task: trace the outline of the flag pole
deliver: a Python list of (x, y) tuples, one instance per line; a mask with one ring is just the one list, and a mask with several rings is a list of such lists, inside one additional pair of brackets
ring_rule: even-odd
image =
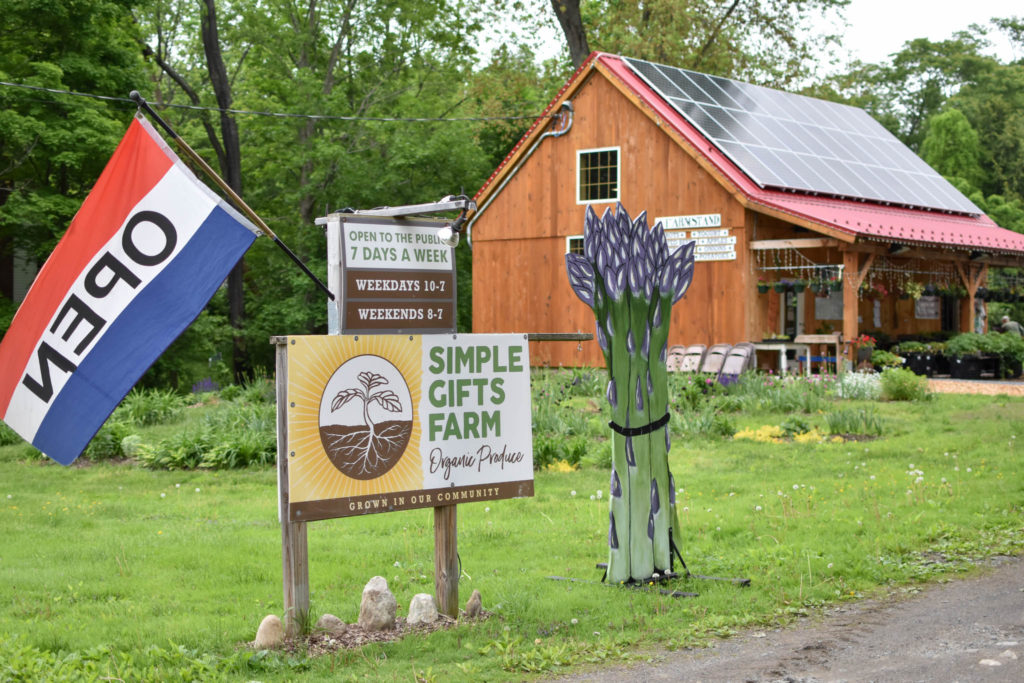
[(323, 282), (314, 274), (310, 270), (288, 246), (284, 244), (270, 228), (218, 174), (211, 168), (203, 158), (191, 148), (149, 104), (138, 91), (132, 90), (128, 96), (141, 108), (145, 110), (166, 132), (185, 155), (200, 167), (203, 172), (227, 195), (239, 210), (255, 223), (262, 233), (270, 238), (327, 296), (331, 301), (335, 300), (335, 296)]

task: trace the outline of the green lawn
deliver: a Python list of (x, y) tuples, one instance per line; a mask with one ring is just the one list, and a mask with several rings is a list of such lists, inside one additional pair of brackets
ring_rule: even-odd
[[(939, 396), (927, 402), (843, 402), (843, 406), (873, 406), (885, 426), (881, 439), (848, 442), (776, 443), (676, 435), (671, 453), (689, 569), (698, 574), (751, 578), (752, 586), (677, 580), (672, 587), (701, 593), (699, 597), (674, 599), (655, 592), (547, 579), (552, 575), (595, 581), (602, 577), (593, 565), (606, 560), (608, 473), (604, 468), (537, 472), (535, 498), (460, 505), (461, 601), (478, 588), (491, 619), (441, 632), (317, 658), (245, 650), (263, 616), (281, 612), (281, 557), (273, 469), (166, 472), (106, 463), (66, 468), (24, 458), (25, 446), (0, 447), (0, 681), (115, 676), (125, 680), (248, 679), (505, 680), (637, 657), (663, 647), (692, 646), (743, 627), (781, 623), (821, 605), (967, 571), (978, 557), (1018, 553), (1024, 541), (1024, 468), (1016, 442), (1024, 439), (1024, 400), (1003, 397)], [(398, 599), (400, 616), (415, 593), (433, 591), (432, 511), (420, 510), (310, 523), (309, 527), (310, 587), (313, 618), (327, 611), (350, 623), (356, 621), (362, 587), (374, 574), (384, 576)], [(768, 411), (731, 414), (736, 429), (784, 424), (793, 414)], [(585, 463), (609, 446), (598, 437), (589, 437)], [(826, 417), (820, 410), (801, 418), (822, 429)], [(579, 409), (579, 398), (555, 397), (552, 401)]]

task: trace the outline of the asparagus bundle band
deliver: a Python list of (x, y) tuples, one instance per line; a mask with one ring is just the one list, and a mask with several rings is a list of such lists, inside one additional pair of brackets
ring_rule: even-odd
[(589, 205), (586, 210), (583, 254), (566, 254), (566, 264), (570, 283), (578, 297), (595, 311), (596, 337), (604, 355), (609, 377), (607, 399), (610, 404), (613, 452), (610, 491), (609, 557), (606, 581), (619, 583), (643, 582), (672, 569), (672, 549), (681, 548), (675, 502), (675, 484), (668, 467), (669, 436), (666, 358), (672, 305), (684, 295), (693, 277), (694, 246), (691, 241), (671, 254), (661, 223), (648, 230), (646, 211), (632, 221), (620, 203), (614, 213), (607, 209), (600, 220)]

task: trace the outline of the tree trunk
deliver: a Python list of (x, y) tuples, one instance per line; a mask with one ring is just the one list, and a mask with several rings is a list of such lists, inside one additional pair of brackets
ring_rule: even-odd
[(551, 0), (551, 4), (561, 27), (567, 43), (573, 65), (577, 68), (581, 66), (590, 53), (589, 47), (580, 13), (579, 0)]
[[(223, 153), (220, 157), (221, 174), (225, 181), (238, 195), (242, 196), (241, 155), (237, 122), (226, 110), (232, 106), (232, 88), (220, 47), (217, 24), (215, 0), (204, 0), (204, 9), (201, 19), (201, 35), (211, 82), (220, 110), (220, 124)], [(229, 323), (234, 330), (233, 343), (233, 369), (236, 380), (243, 379), (249, 370), (249, 363), (244, 341), (240, 333), (244, 322), (244, 258), (231, 271), (228, 278)]]

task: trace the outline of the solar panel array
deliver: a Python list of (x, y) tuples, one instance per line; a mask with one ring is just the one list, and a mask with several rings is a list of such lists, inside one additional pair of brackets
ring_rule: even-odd
[(977, 215), (982, 211), (868, 114), (859, 108), (668, 66), (627, 58), (625, 63), (659, 95), (709, 139), (748, 176), (762, 188), (772, 188)]

